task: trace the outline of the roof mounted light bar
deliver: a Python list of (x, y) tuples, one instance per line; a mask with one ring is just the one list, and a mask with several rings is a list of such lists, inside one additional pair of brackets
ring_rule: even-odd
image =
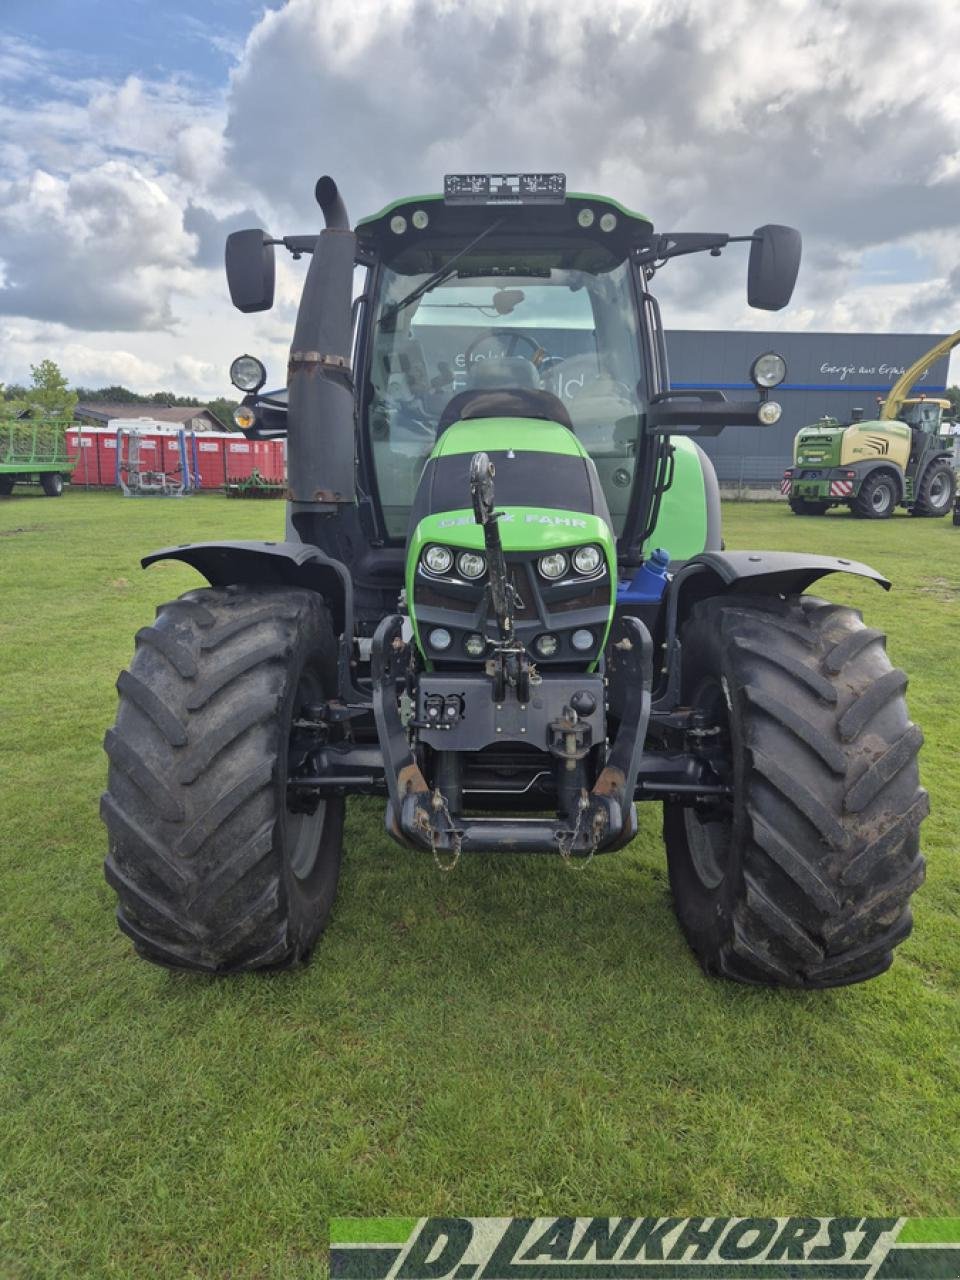
[(509, 175), (446, 175), (444, 179), (444, 203), (451, 204), (488, 205), (558, 204), (564, 201), (566, 193), (566, 176), (562, 173), (526, 173)]

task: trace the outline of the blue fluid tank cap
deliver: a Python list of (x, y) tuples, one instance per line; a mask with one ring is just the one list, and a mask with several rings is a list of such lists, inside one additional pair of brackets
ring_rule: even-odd
[(618, 584), (617, 597), (621, 604), (636, 604), (656, 602), (662, 598), (667, 582), (667, 571), (670, 560), (669, 552), (661, 547), (653, 550), (641, 568), (637, 570), (632, 579)]

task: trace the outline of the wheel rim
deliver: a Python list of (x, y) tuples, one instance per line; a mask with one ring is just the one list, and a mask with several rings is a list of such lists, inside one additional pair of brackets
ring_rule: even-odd
[(933, 476), (929, 490), (929, 503), (935, 507), (946, 507), (949, 501), (950, 493), (949, 479), (946, 472), (942, 471)]
[[(732, 852), (733, 815), (729, 803), (720, 801), (707, 807), (688, 807), (684, 809), (684, 823), (689, 853), (693, 869), (703, 885), (710, 890), (718, 889), (726, 877)], [(709, 725), (721, 725), (723, 743), (729, 753), (730, 731), (726, 700), (720, 683), (712, 678), (704, 682), (693, 704), (705, 717)]]
[[(306, 881), (316, 869), (326, 813), (327, 801), (321, 798), (312, 813), (290, 807), (290, 792), (288, 788), (286, 801), (285, 824), (288, 862), (293, 875), (299, 881)], [(315, 672), (308, 670), (303, 675), (299, 683), (294, 704), (293, 721), (299, 719), (306, 704), (320, 700), (323, 695), (322, 686)], [(291, 727), (290, 744), (292, 748), (296, 731)]]
[(876, 486), (871, 495), (870, 499), (872, 507), (875, 512), (883, 512), (889, 507), (891, 499), (890, 494), (890, 490), (886, 484), (881, 483)]

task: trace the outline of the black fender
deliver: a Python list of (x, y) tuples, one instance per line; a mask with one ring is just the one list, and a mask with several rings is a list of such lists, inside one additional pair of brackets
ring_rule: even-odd
[(777, 551), (706, 551), (690, 559), (674, 576), (665, 594), (664, 639), (664, 678), (660, 684), (654, 704), (654, 711), (670, 710), (679, 696), (680, 656), (678, 628), (698, 600), (718, 595), (789, 595), (801, 593), (825, 575), (836, 572), (867, 578), (888, 591), (892, 582), (864, 563), (848, 559), (814, 554)]
[(840, 572), (871, 579), (888, 591), (891, 586), (890, 580), (863, 562), (815, 554), (777, 551), (706, 551), (692, 558), (674, 578), (668, 590), (670, 594), (678, 593), (698, 599), (704, 596), (718, 594), (718, 590), (745, 591), (752, 594), (791, 594), (803, 592), (814, 582), (829, 573)]
[(924, 464), (922, 469), (918, 471), (915, 484), (915, 494), (918, 489), (924, 477), (929, 469), (936, 464), (945, 462), (952, 466), (953, 464), (953, 455), (951, 451), (944, 451), (932, 455)]
[(905, 491), (905, 475), (899, 465), (889, 460), (878, 458), (876, 459), (862, 459), (835, 469), (839, 472), (854, 471), (856, 475), (856, 491), (858, 492), (867, 477), (878, 472), (883, 472), (895, 480), (897, 487), (897, 503), (903, 502)]
[(336, 634), (344, 639), (340, 646), (340, 696), (353, 697), (349, 660), (352, 652), (353, 616), (353, 598), (351, 577), (345, 565), (314, 546), (298, 542), (218, 541), (167, 547), (149, 554), (140, 561), (144, 568), (161, 561), (177, 560), (192, 566), (214, 587), (238, 585), (269, 585), (299, 587), (315, 591), (322, 596), (330, 610)]

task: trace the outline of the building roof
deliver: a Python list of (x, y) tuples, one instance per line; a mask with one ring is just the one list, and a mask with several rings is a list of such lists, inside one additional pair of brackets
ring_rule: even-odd
[[(134, 419), (142, 417), (179, 426), (193, 425), (195, 429), (218, 431), (229, 429), (229, 424), (223, 423), (204, 406), (163, 406), (151, 404), (138, 404), (122, 403), (116, 404), (95, 402), (77, 404), (74, 410), (74, 418), (105, 424), (113, 419)], [(198, 418), (202, 425), (195, 423)]]

